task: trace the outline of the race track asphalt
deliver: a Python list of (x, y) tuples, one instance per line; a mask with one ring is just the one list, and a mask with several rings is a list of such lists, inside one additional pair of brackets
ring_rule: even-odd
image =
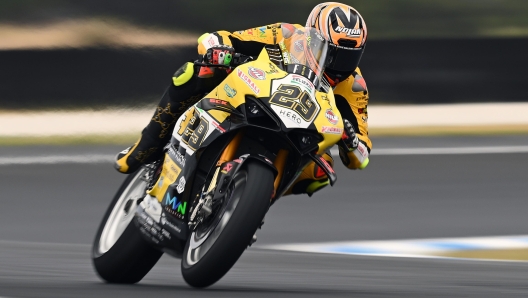
[[(8, 164), (0, 165), (0, 184), (2, 191), (0, 214), (0, 297), (177, 297), (492, 297), (528, 297), (528, 262), (499, 262), (447, 259), (373, 257), (276, 251), (264, 248), (270, 244), (309, 242), (510, 235), (527, 234), (528, 218), (528, 153), (421, 155), (376, 155), (374, 150), (369, 167), (363, 171), (348, 171), (336, 160), (338, 182), (334, 187), (325, 189), (312, 197), (300, 196), (284, 197), (271, 208), (255, 245), (246, 252), (230, 272), (216, 284), (205, 290), (195, 290), (185, 284), (179, 271), (179, 260), (164, 256), (141, 283), (131, 286), (104, 284), (93, 271), (90, 259), (90, 246), (100, 220), (110, 200), (124, 176), (115, 172), (110, 163)], [(499, 137), (415, 137), (374, 139), (375, 149), (460, 147), (469, 146), (528, 146), (528, 135)], [(50, 154), (113, 154), (123, 148), (116, 146), (63, 147), (59, 146), (1, 147), (0, 156), (5, 159)]]

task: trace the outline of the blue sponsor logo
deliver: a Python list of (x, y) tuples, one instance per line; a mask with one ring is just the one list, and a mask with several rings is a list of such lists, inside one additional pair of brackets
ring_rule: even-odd
[(181, 213), (179, 214), (185, 215), (186, 210), (186, 206), (187, 202), (178, 202), (178, 201), (177, 197), (172, 197), (171, 199), (169, 195), (167, 192), (165, 200), (165, 204), (168, 206), (171, 206), (172, 210), (176, 210), (176, 212)]

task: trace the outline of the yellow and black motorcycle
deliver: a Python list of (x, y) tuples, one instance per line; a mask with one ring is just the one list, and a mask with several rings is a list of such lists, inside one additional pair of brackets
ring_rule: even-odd
[(336, 180), (336, 173), (321, 155), (342, 139), (343, 125), (332, 91), (324, 81), (322, 74), (327, 57), (327, 42), (313, 29), (306, 27), (274, 46), (265, 46), (258, 58), (230, 69), (230, 74), (211, 92), (184, 113), (177, 122), (171, 140), (161, 161), (147, 165), (127, 177), (107, 211), (97, 233), (92, 256), (95, 269), (101, 278), (108, 282), (123, 283), (135, 283), (141, 280), (155, 264), (164, 252), (181, 259), (182, 275), (188, 284), (195, 287), (206, 287), (216, 282), (233, 266), (252, 240), (270, 206), (286, 193), (306, 166), (314, 162), (325, 172), (332, 186)]

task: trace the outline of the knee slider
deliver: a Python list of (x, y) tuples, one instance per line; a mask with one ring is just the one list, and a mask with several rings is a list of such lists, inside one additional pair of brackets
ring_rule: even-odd
[(186, 83), (193, 77), (194, 71), (194, 64), (191, 62), (187, 62), (181, 67), (177, 70), (173, 76), (173, 82), (174, 86), (180, 86)]

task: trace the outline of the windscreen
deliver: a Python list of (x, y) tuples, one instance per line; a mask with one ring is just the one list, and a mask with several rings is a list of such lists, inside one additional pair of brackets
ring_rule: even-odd
[(328, 50), (328, 42), (313, 28), (305, 27), (303, 28), (297, 29), (290, 35), (279, 42), (279, 46), (282, 52), (283, 60), (287, 72), (301, 75), (309, 79), (316, 87), (320, 85), (321, 80), (327, 60)]

